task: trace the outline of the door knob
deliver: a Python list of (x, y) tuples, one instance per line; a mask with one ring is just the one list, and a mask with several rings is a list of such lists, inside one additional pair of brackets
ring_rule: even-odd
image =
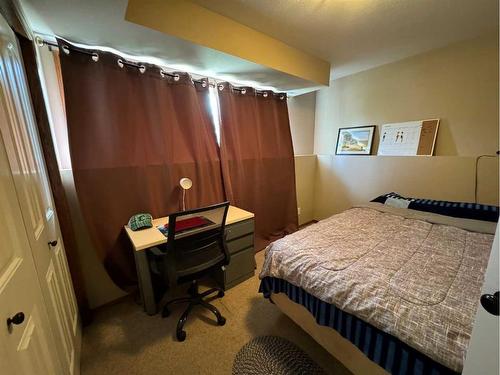
[(56, 246), (58, 242), (57, 240), (52, 240), (54, 241), (49, 241), (48, 244), (49, 246), (54, 247)]
[(8, 328), (10, 328), (12, 324), (17, 325), (18, 325), (24, 322), (25, 316), (23, 312), (18, 312), (12, 317), (7, 318), (7, 324)]
[(481, 296), (480, 300), (481, 304), (485, 310), (491, 314), (498, 316), (499, 316), (500, 311), (499, 304), (499, 296), (500, 292), (498, 291), (493, 294), (485, 294)]

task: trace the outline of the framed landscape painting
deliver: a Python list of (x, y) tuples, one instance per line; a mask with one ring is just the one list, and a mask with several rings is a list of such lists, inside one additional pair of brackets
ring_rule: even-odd
[(373, 139), (376, 125), (371, 126), (341, 128), (339, 130), (336, 148), (336, 155), (370, 155), (372, 150)]

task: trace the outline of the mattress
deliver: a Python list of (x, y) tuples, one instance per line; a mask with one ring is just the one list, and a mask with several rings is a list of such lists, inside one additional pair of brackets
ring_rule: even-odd
[[(259, 290), (266, 298), (270, 298), (274, 303), (278, 295), (285, 295), (288, 300), (304, 307), (317, 324), (312, 331), (306, 327), (301, 327), (310, 334), (317, 332), (320, 326), (329, 327), (346, 339), (357, 348), (368, 358), (392, 375), (457, 375), (460, 374), (438, 363), (422, 353), (406, 344), (397, 338), (376, 328), (353, 315), (346, 312), (313, 296), (302, 289), (278, 278), (266, 277), (261, 281)], [(338, 353), (331, 353), (354, 374), (366, 374), (381, 373), (373, 368), (361, 363), (361, 358), (357, 357), (355, 365), (344, 363), (342, 356), (346, 356), (348, 361), (352, 362), (352, 349), (345, 352), (346, 347), (338, 348), (339, 342), (328, 341), (328, 347), (335, 346)], [(324, 340), (332, 340), (336, 336), (328, 335)], [(362, 371), (358, 367), (363, 367)]]
[(391, 336), (449, 369), (460, 373), (462, 369), (492, 243), (495, 224), (466, 219), (451, 218), (434, 214), (390, 207), (377, 203), (372, 203), (348, 210), (272, 243), (266, 250), (266, 256), (260, 277), (279, 279), (299, 288), (308, 294)]

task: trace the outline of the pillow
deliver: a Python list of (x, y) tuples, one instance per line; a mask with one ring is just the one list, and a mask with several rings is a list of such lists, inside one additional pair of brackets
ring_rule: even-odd
[(406, 199), (390, 197), (388, 197), (385, 202), (384, 204), (390, 206), (400, 208), (408, 208), (409, 205), (411, 201)]
[(372, 202), (377, 202), (390, 205), (393, 205), (394, 200), (401, 200), (409, 202), (407, 208), (420, 211), (429, 212), (454, 217), (488, 221), (493, 222), (497, 222), (499, 217), (499, 207), (495, 206), (475, 203), (444, 201), (404, 197), (396, 193), (393, 192), (376, 197)]
[(495, 206), (475, 203), (443, 201), (424, 199), (414, 199), (410, 204), (408, 208), (421, 211), (432, 212), (438, 214), (455, 217), (487, 221), (492, 222), (497, 222), (499, 217), (499, 207)]
[(392, 193), (389, 193), (379, 196), (371, 201), (372, 202), (378, 202), (384, 204), (385, 204), (388, 199), (391, 199), (391, 201), (397, 200), (401, 200), (406, 202), (410, 202), (411, 200), (411, 198), (406, 198), (394, 192), (390, 192)]

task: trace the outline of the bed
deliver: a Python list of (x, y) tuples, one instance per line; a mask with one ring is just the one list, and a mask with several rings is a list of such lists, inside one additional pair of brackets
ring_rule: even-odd
[[(462, 370), (496, 227), (494, 220), (489, 221), (461, 217), (453, 217), (414, 209), (394, 207), (375, 201), (347, 210), (278, 240), (267, 247), (261, 275), (260, 291), (313, 337), (354, 373), (431, 374), (454, 374)], [(498, 209), (489, 216), (498, 217)]]

